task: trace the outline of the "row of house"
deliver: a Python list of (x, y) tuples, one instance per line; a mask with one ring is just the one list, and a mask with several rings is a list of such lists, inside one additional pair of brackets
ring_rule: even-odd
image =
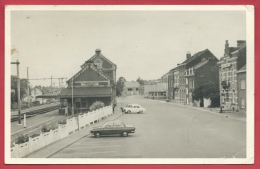
[[(202, 107), (219, 106), (224, 110), (242, 111), (246, 110), (246, 41), (238, 40), (236, 47), (229, 47), (228, 41), (226, 41), (224, 52), (224, 56), (218, 59), (208, 48), (193, 55), (189, 52), (187, 52), (185, 60), (164, 74), (159, 81), (152, 84), (145, 84), (140, 87), (140, 93), (146, 97), (156, 99), (165, 99), (172, 102)], [(216, 100), (205, 98), (195, 100), (194, 95), (198, 90), (206, 85), (215, 85), (215, 90), (220, 97)], [(164, 86), (157, 88), (154, 86)]]

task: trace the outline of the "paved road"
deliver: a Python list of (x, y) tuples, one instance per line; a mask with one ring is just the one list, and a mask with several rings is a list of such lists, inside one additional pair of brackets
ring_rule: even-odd
[(127, 137), (113, 136), (109, 136), (98, 138), (89, 135), (72, 144), (50, 157), (51, 158), (138, 158), (224, 158), (238, 158), (246, 156), (246, 123), (236, 120), (230, 119), (220, 115), (178, 106), (170, 103), (146, 99), (139, 96), (129, 96), (118, 101), (118, 106), (130, 103), (139, 103), (148, 110), (143, 114), (124, 114), (118, 118), (128, 124), (133, 124), (136, 128), (136, 133), (131, 134)]

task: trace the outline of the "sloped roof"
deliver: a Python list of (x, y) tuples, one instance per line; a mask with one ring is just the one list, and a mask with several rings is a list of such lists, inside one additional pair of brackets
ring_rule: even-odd
[(238, 73), (245, 72), (246, 70), (246, 65), (245, 65), (236, 72)]
[[(92, 62), (95, 56), (99, 56), (103, 57), (106, 61), (115, 66), (117, 65), (115, 64), (108, 59), (101, 53), (97, 54), (96, 52), (87, 62), (90, 60), (92, 60)], [(100, 50), (100, 52), (101, 52), (101, 51)]]
[(61, 91), (62, 90), (59, 90), (51, 92), (36, 96), (36, 98), (57, 98), (59, 94)]
[[(73, 90), (73, 97), (109, 97), (113, 94), (112, 93), (111, 87), (74, 87)], [(72, 88), (64, 88), (66, 89), (62, 89), (60, 93), (57, 95), (61, 98), (71, 98), (72, 96)]]
[(206, 49), (204, 50), (199, 52), (195, 54), (191, 57), (190, 58), (185, 60), (182, 64), (186, 63), (184, 64), (186, 64), (197, 58), (206, 52), (210, 50)]
[(195, 65), (194, 68), (197, 69), (203, 66), (209, 62), (209, 60), (205, 60)]
[(87, 65), (87, 66), (83, 68), (72, 77), (66, 82), (70, 83), (73, 77), (73, 79), (74, 79), (79, 76), (82, 72), (87, 71), (88, 68), (90, 68), (105, 78), (109, 80), (113, 80), (103, 72), (95, 67), (92, 63), (91, 65)]

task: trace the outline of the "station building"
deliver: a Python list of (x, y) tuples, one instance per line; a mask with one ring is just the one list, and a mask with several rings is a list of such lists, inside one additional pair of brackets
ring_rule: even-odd
[(63, 109), (68, 108), (68, 114), (72, 114), (72, 109), (74, 109), (74, 113), (87, 112), (89, 108), (95, 101), (99, 101), (103, 102), (106, 106), (111, 105), (116, 105), (116, 89), (115, 85), (116, 79), (116, 72), (117, 66), (109, 60), (102, 54), (100, 49), (97, 49), (94, 56), (93, 56), (82, 65), (80, 70), (67, 81), (68, 87), (61, 90), (58, 96), (60, 99), (61, 106), (60, 111), (66, 111)]

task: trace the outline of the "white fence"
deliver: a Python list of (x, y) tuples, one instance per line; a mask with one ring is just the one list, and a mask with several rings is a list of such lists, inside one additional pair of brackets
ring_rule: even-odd
[(53, 130), (51, 130), (48, 132), (42, 133), (41, 132), (39, 136), (33, 138), (29, 137), (29, 141), (25, 143), (19, 144), (14, 144), (14, 145), (11, 149), (11, 158), (20, 158), (25, 156), (50, 144), (55, 142), (68, 136), (78, 131), (83, 129), (87, 126), (95, 122), (95, 121), (99, 121), (106, 117), (107, 117), (113, 114), (112, 108), (111, 106), (107, 106), (98, 110), (82, 114), (81, 113), (78, 117), (74, 117), (66, 119), (66, 124), (59, 124), (58, 128)]

